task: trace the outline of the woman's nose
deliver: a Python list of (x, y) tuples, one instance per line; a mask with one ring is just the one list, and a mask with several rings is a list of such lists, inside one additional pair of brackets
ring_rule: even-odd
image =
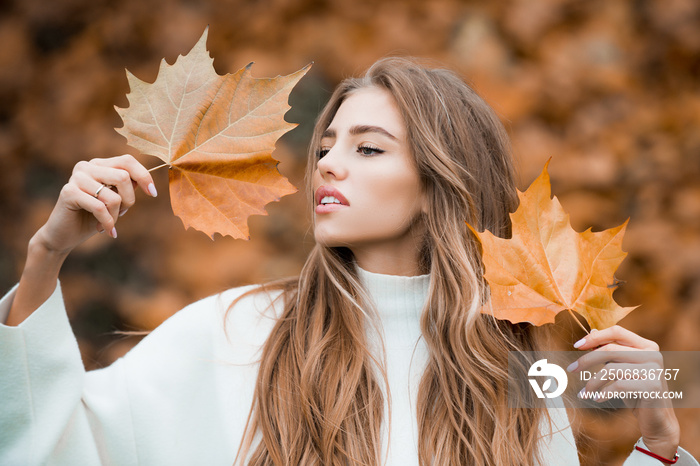
[(341, 152), (337, 146), (333, 146), (317, 163), (317, 166), (323, 178), (334, 177), (332, 178), (341, 179), (347, 176), (347, 168), (340, 153)]

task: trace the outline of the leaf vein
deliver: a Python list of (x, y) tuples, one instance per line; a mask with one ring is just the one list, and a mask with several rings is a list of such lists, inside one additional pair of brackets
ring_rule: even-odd
[(155, 121), (155, 125), (158, 129), (162, 136), (165, 141), (169, 141), (168, 140), (163, 131), (158, 121), (157, 116), (152, 106), (148, 97), (140, 87), (138, 89), (142, 96), (143, 96), (150, 111), (153, 116), (153, 120)]

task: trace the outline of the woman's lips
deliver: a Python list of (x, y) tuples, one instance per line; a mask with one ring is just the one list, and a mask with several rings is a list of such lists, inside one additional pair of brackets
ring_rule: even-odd
[(330, 204), (318, 204), (315, 208), (315, 213), (320, 214), (330, 213), (333, 212), (344, 209), (350, 206), (339, 204), (332, 203)]
[[(326, 185), (318, 188), (315, 194), (316, 205), (315, 210), (316, 214), (321, 214), (333, 212), (349, 207), (349, 203), (345, 197), (338, 190), (331, 186)], [(341, 204), (335, 203), (321, 204), (322, 198), (330, 196), (338, 200)]]

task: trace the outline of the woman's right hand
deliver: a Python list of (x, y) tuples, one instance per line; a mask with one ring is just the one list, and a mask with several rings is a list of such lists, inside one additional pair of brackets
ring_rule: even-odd
[(33, 240), (47, 250), (59, 254), (66, 255), (77, 246), (98, 232), (106, 232), (116, 239), (117, 233), (115, 225), (118, 219), (135, 201), (135, 189), (137, 185), (148, 195), (155, 197), (157, 193), (150, 172), (131, 155), (124, 155), (116, 157), (77, 162), (71, 177), (61, 191), (57, 202), (47, 222), (36, 234)]
[(27, 259), (5, 325), (16, 326), (29, 317), (55, 290), (59, 272), (65, 258), (77, 246), (99, 231), (107, 231), (113, 238), (117, 236), (115, 225), (118, 219), (135, 201), (135, 189), (137, 185), (145, 192), (153, 197), (157, 195), (151, 174), (130, 154), (117, 157), (80, 162), (75, 167), (69, 181), (62, 189), (57, 202), (48, 220), (29, 241)]

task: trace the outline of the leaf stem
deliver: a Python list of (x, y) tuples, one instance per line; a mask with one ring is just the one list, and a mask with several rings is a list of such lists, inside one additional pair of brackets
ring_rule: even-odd
[(158, 166), (152, 168), (147, 171), (150, 172), (151, 172), (163, 167), (168, 166), (170, 165), (167, 163), (165, 163)]
[(575, 315), (571, 309), (567, 309), (567, 310), (572, 316), (578, 325), (585, 331), (587, 335), (591, 333), (581, 324), (581, 323), (578, 318), (576, 314)]

